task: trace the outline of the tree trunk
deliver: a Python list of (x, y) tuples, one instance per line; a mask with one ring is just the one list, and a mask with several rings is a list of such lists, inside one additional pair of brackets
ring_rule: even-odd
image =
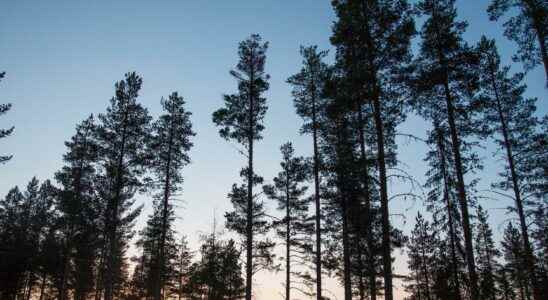
[(104, 300), (112, 300), (114, 293), (114, 275), (115, 271), (114, 269), (115, 255), (117, 247), (117, 236), (116, 238), (118, 223), (118, 211), (121, 193), (123, 177), (123, 162), (125, 154), (127, 121), (127, 111), (124, 115), (123, 122), (122, 137), (116, 171), (115, 195), (113, 200), (109, 202), (110, 206), (107, 214), (111, 211), (111, 217), (109, 221), (108, 235), (109, 237), (109, 252), (107, 256), (107, 267), (106, 282), (104, 290)]
[(365, 236), (367, 244), (367, 260), (370, 300), (376, 300), (376, 272), (374, 263), (375, 263), (373, 248), (372, 229), (371, 202), (369, 177), (367, 159), (365, 145), (365, 135), (363, 127), (364, 122), (361, 104), (358, 110), (358, 114), (360, 153), (363, 165), (363, 194), (365, 202), (365, 210), (364, 214), (365, 222)]
[(248, 146), (249, 144), (248, 152), (247, 197), (247, 207), (246, 230), (246, 238), (247, 236), (246, 245), (246, 300), (251, 300), (252, 296), (252, 287), (253, 265), (253, 182), (253, 154), (254, 132), (254, 122), (253, 109), (254, 105), (253, 90), (253, 85), (254, 77), (252, 71), (250, 76), (249, 101), (249, 111)]
[(286, 300), (290, 300), (290, 240), (290, 204), (290, 197), (288, 188), (289, 184), (288, 174), (286, 170), (286, 179), (287, 177), (286, 186), (286, 288)]
[(465, 245), (466, 259), (470, 281), (471, 299), (474, 300), (479, 300), (478, 287), (478, 278), (476, 272), (473, 248), (469, 213), (468, 210), (468, 202), (466, 194), (465, 184), (463, 174), (463, 167), (460, 150), (460, 142), (454, 118), (454, 109), (446, 76), (444, 83), (446, 97), (447, 113), (449, 124), (452, 143), (452, 148), (455, 161), (455, 167), (457, 175), (457, 187), (459, 200), (462, 216), (463, 226), (463, 230), (465, 241)]
[(519, 183), (519, 177), (516, 170), (514, 158), (512, 151), (511, 139), (506, 118), (504, 114), (500, 97), (498, 85), (496, 83), (496, 73), (494, 67), (494, 62), (490, 59), (491, 82), (496, 101), (496, 107), (499, 118), (504, 147), (506, 151), (506, 156), (509, 166), (517, 213), (519, 218), (524, 250), (525, 250), (525, 259), (526, 267), (530, 275), (533, 291), (533, 296), (535, 300), (539, 300), (542, 298), (535, 270), (535, 259), (529, 239), (528, 232)]
[(168, 153), (165, 173), (164, 184), (163, 206), (162, 217), (162, 229), (159, 248), (159, 256), (156, 269), (156, 279), (154, 295), (156, 300), (161, 300), (162, 296), (161, 291), (163, 287), (163, 270), (165, 263), (165, 244), (167, 232), (167, 227), (168, 213), (170, 192), (171, 166), (172, 153), (173, 141), (173, 128), (175, 123), (173, 119), (174, 115), (173, 114), (170, 123), (170, 129), (168, 143)]
[(450, 244), (451, 248), (452, 270), (455, 282), (455, 294), (456, 300), (461, 300), (460, 282), (459, 277), (458, 266), (458, 262), (456, 252), (456, 235), (454, 226), (453, 215), (453, 208), (449, 194), (449, 180), (447, 172), (445, 149), (443, 137), (438, 124), (434, 121), (434, 127), (436, 131), (439, 157), (441, 164), (441, 169), (443, 176), (444, 187), (443, 196), (446, 207), (448, 219), (449, 227)]
[(322, 245), (321, 243), (322, 239), (321, 224), (320, 226), (321, 217), (320, 210), (321, 212), (320, 203), (320, 157), (318, 149), (318, 128), (316, 102), (316, 95), (313, 88), (312, 91), (312, 137), (314, 149), (314, 201), (316, 212), (315, 220), (316, 222), (316, 257), (315, 261), (316, 267), (316, 300), (322, 300)]
[(377, 139), (377, 149), (379, 174), (380, 188), (381, 212), (382, 230), (382, 242), (383, 268), (385, 292), (385, 300), (393, 300), (392, 267), (390, 233), (391, 229), (390, 226), (388, 202), (386, 166), (385, 160), (384, 137), (384, 133), (378, 87), (374, 87), (375, 91), (373, 97), (374, 117)]
[(44, 294), (46, 283), (46, 275), (44, 272), (42, 275), (42, 280), (40, 290), (39, 300), (43, 300)]
[(350, 269), (351, 265), (350, 260), (349, 241), (348, 234), (348, 223), (347, 198), (344, 192), (341, 197), (342, 207), (343, 232), (343, 249), (344, 271), (344, 290), (345, 300), (352, 300), (351, 275)]
[(317, 119), (316, 96), (313, 91), (312, 100), (312, 115), (313, 137), (313, 157), (314, 186), (315, 190), (314, 194), (315, 210), (316, 251), (315, 255), (316, 279), (316, 300), (322, 300), (322, 286), (321, 245), (321, 218), (320, 195), (319, 197), (320, 189), (319, 166), (319, 156), (317, 136), (318, 124)]

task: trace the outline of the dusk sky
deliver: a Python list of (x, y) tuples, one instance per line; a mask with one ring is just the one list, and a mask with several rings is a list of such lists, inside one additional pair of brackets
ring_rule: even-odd
[[(193, 249), (197, 250), (199, 235), (211, 231), (214, 212), (220, 224), (224, 223), (223, 213), (232, 207), (226, 196), (234, 182), (239, 182), (238, 174), (245, 161), (232, 144), (220, 138), (210, 115), (222, 105), (222, 94), (235, 92), (237, 85), (228, 72), (237, 62), (237, 44), (252, 33), (258, 33), (269, 43), (266, 68), (271, 77), (269, 90), (266, 94), (269, 108), (265, 121), (264, 139), (256, 144), (256, 171), (268, 182), (278, 173), (280, 157), (279, 146), (286, 141), (292, 141), (299, 155), (311, 155), (311, 138), (297, 133), (302, 122), (296, 114), (286, 79), (301, 68), (300, 45), (317, 45), (321, 49), (334, 51), (329, 42), (334, 15), (328, 0), (145, 1), (43, 1), (7, 0), (0, 3), (0, 71), (6, 71), (6, 77), (0, 84), (0, 103), (13, 103), (13, 109), (0, 119), (0, 128), (15, 126), (14, 134), (0, 142), (0, 154), (13, 153), (13, 159), (0, 167), (0, 194), (2, 198), (14, 185), (24, 186), (33, 175), (41, 180), (50, 179), (62, 165), (62, 155), (66, 150), (63, 143), (74, 134), (75, 125), (89, 115), (104, 112), (114, 92), (114, 83), (122, 78), (127, 71), (135, 71), (143, 77), (143, 86), (139, 100), (156, 117), (160, 112), (160, 98), (176, 91), (186, 99), (197, 135), (193, 141), (195, 145), (190, 153), (192, 164), (183, 170), (184, 182), (176, 229), (189, 237)], [(461, 0), (457, 3), (459, 19), (470, 22), (465, 37), (469, 43), (476, 43), (483, 34), (496, 39), (505, 64), (510, 64), (515, 45), (502, 36), (502, 22), (490, 22), (486, 13), (487, 0)], [(399, 138), (399, 158), (403, 167), (421, 183), (427, 166), (423, 161), (425, 145)], [(256, 298), (261, 300), (280, 299), (283, 291), (283, 274), (260, 273), (255, 279)], [(422, 202), (399, 199), (391, 202), (392, 221), (409, 233), (417, 210), (422, 207)], [(526, 76), (527, 96), (538, 97), (539, 115), (545, 115), (548, 111), (544, 73), (540, 65)], [(487, 149), (480, 152), (486, 168), (476, 176), (481, 178), (481, 187), (487, 188), (504, 162), (492, 157), (493, 146), (485, 142)], [(496, 236), (501, 235), (503, 222), (512, 216), (505, 215), (502, 209), (512, 203), (501, 200), (486, 202)], [(411, 116), (401, 127), (401, 132), (413, 132), (424, 136), (428, 126), (416, 117)], [(146, 208), (137, 225), (137, 230), (142, 227), (151, 207), (151, 195), (139, 195), (139, 203), (145, 203)], [(406, 258), (396, 249), (395, 273), (405, 274)], [(390, 182), (390, 193), (409, 190), (409, 184)], [(327, 287), (339, 300), (343, 297), (336, 281), (331, 280)], [(396, 295), (403, 300), (401, 285), (398, 281)], [(521, 65), (514, 63), (512, 71), (521, 71)], [(272, 202), (269, 206), (273, 212), (275, 206)]]

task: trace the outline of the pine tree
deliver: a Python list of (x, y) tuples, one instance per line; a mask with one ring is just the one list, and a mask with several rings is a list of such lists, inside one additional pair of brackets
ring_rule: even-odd
[(540, 293), (534, 266), (534, 259), (527, 226), (526, 213), (522, 199), (527, 197), (523, 190), (529, 190), (526, 186), (529, 175), (521, 157), (529, 150), (532, 138), (535, 133), (538, 121), (534, 115), (536, 98), (526, 99), (522, 96), (527, 86), (522, 84), (523, 74), (519, 73), (513, 76), (508, 75), (510, 67), (501, 67), (498, 52), (494, 41), (483, 37), (479, 44), (478, 48), (482, 56), (481, 65), (481, 84), (483, 92), (480, 98), (481, 104), (484, 108), (486, 124), (491, 125), (491, 131), (497, 133), (500, 137), (494, 138), (500, 149), (504, 151), (504, 158), (508, 164), (500, 175), (504, 179), (493, 186), (504, 191), (512, 190), (515, 203), (515, 210), (518, 214), (523, 243), (527, 258), (525, 262), (531, 278), (535, 299), (540, 299)]
[(164, 286), (167, 280), (165, 272), (170, 265), (166, 256), (166, 247), (167, 235), (171, 234), (174, 217), (173, 207), (168, 201), (181, 190), (180, 186), (183, 180), (181, 173), (182, 168), (190, 162), (188, 152), (193, 145), (190, 138), (196, 134), (192, 131), (192, 126), (190, 120), (191, 113), (186, 111), (184, 99), (175, 92), (169, 96), (167, 100), (162, 99), (161, 103), (165, 113), (153, 124), (154, 134), (152, 139), (150, 148), (154, 156), (152, 165), (156, 176), (160, 192), (155, 198), (162, 203), (160, 208), (161, 212), (161, 226), (159, 236), (151, 238), (159, 238), (154, 260), (157, 265), (152, 269), (155, 283), (154, 288), (154, 299), (160, 300), (163, 289), (165, 294)]
[[(13, 133), (14, 127), (10, 127), (12, 128), (4, 129), (0, 129), (0, 139), (7, 137)], [(0, 104), (0, 117), (11, 109), (11, 103), (6, 103), (8, 104)], [(0, 164), (8, 161), (13, 157), (10, 155), (4, 155), (0, 156)], [(5, 76), (5, 72), (0, 72), (0, 82)]]
[[(406, 1), (367, 1), (336, 0), (332, 2), (338, 17), (331, 40), (337, 48), (338, 55), (347, 59), (343, 66), (360, 66), (356, 73), (361, 75), (357, 84), (358, 90), (356, 91), (358, 99), (371, 101), (376, 135), (378, 177), (380, 190), (382, 229), (383, 270), (386, 299), (393, 300), (392, 282), (391, 233), (389, 214), (386, 167), (388, 158), (386, 154), (388, 148), (387, 137), (392, 129), (386, 124), (386, 120), (399, 120), (402, 112), (394, 112), (387, 109), (398, 107), (396, 103), (401, 100), (400, 91), (397, 87), (399, 68), (410, 60), (410, 41), (415, 32), (410, 7)], [(351, 298), (347, 291), (345, 299)]]
[[(299, 271), (292, 270), (292, 262), (302, 266), (307, 263), (307, 250), (313, 247), (309, 236), (313, 233), (314, 224), (310, 222), (308, 214), (308, 207), (310, 203), (310, 198), (302, 198), (307, 191), (307, 187), (303, 185), (308, 176), (308, 165), (303, 157), (295, 157), (292, 144), (289, 142), (282, 145), (280, 149), (282, 154), (283, 159), (281, 163), (282, 170), (273, 180), (274, 184), (263, 186), (263, 189), (268, 198), (278, 202), (278, 210), (284, 213), (284, 218), (278, 221), (274, 221), (273, 226), (277, 234), (285, 243), (285, 271), (286, 275), (285, 292), (285, 300), (291, 299), (290, 295), (291, 287), (291, 275), (302, 275)], [(300, 286), (296, 289), (303, 290)]]
[(504, 264), (504, 268), (508, 273), (508, 277), (513, 289), (514, 293), (519, 296), (518, 299), (523, 300), (530, 300), (530, 293), (526, 270), (523, 268), (525, 255), (524, 254), (523, 244), (519, 230), (509, 223), (505, 229), (501, 243), (503, 257), (505, 262)]
[(478, 285), (480, 290), (479, 292), (481, 299), (490, 299), (495, 300), (499, 290), (496, 289), (495, 280), (496, 260), (500, 254), (496, 247), (495, 243), (493, 239), (493, 234), (488, 222), (488, 213), (480, 206), (478, 206), (477, 211), (476, 238), (476, 254), (479, 280)]
[(106, 203), (104, 237), (104, 264), (101, 271), (104, 284), (104, 300), (111, 300), (120, 288), (125, 276), (125, 266), (124, 255), (128, 240), (131, 236), (133, 222), (140, 212), (141, 207), (131, 210), (134, 192), (142, 186), (141, 178), (148, 163), (147, 150), (145, 146), (148, 138), (150, 118), (148, 111), (137, 102), (138, 94), (142, 84), (142, 79), (135, 72), (125, 74), (125, 79), (115, 84), (116, 92), (110, 103), (106, 113), (100, 114), (97, 135), (102, 173), (98, 181), (101, 189), (100, 194)]
[[(235, 69), (229, 73), (238, 81), (238, 93), (224, 96), (225, 107), (213, 112), (213, 122), (220, 127), (219, 134), (226, 140), (233, 140), (242, 145), (245, 149), (248, 165), (240, 172), (245, 182), (240, 186), (234, 185), (229, 195), (236, 211), (227, 214), (227, 227), (244, 236), (246, 251), (246, 300), (251, 300), (252, 294), (252, 281), (253, 273), (260, 267), (271, 263), (270, 249), (274, 246), (270, 241), (256, 241), (253, 235), (265, 233), (267, 223), (264, 219), (264, 209), (262, 203), (257, 202), (256, 197), (253, 193), (253, 186), (261, 184), (262, 178), (256, 175), (253, 168), (254, 158), (254, 142), (263, 138), (261, 134), (264, 128), (263, 121), (267, 109), (266, 100), (262, 95), (269, 87), (268, 81), (269, 77), (264, 70), (268, 43), (263, 43), (261, 38), (258, 34), (254, 34), (240, 43), (238, 54), (240, 59)], [(259, 258), (259, 262), (254, 262), (254, 257)]]
[(510, 11), (516, 11), (517, 15), (513, 16), (503, 25), (505, 29), (504, 35), (509, 39), (515, 41), (518, 45), (518, 52), (512, 59), (522, 62), (525, 66), (525, 70), (529, 70), (542, 62), (544, 64), (547, 84), (548, 84), (548, 21), (548, 2), (541, 0), (492, 0), (487, 10), (491, 21), (496, 21)]
[(355, 141), (350, 134), (349, 117), (344, 107), (344, 99), (335, 94), (333, 99), (326, 110), (326, 114), (322, 120), (322, 152), (325, 182), (324, 192), (326, 201), (323, 214), (325, 221), (325, 229), (331, 233), (330, 240), (324, 239), (326, 243), (332, 244), (325, 249), (329, 256), (333, 256), (333, 266), (326, 269), (336, 269), (344, 287), (345, 299), (350, 299), (352, 294), (351, 261), (351, 250), (350, 244), (351, 240), (350, 215), (352, 204), (356, 202), (356, 190), (358, 186), (356, 180), (356, 162), (354, 150)]
[(93, 267), (95, 258), (99, 226), (95, 220), (99, 217), (100, 211), (94, 183), (98, 158), (97, 154), (98, 148), (94, 138), (96, 126), (92, 115), (76, 127), (76, 133), (70, 141), (64, 142), (69, 151), (64, 155), (65, 166), (55, 174), (55, 178), (61, 185), (56, 206), (60, 213), (60, 222), (63, 226), (62, 231), (64, 238), (61, 280), (60, 286), (60, 300), (67, 299), (68, 295), (69, 282), (73, 275), (74, 295), (75, 299), (83, 300), (92, 288)]
[(465, 166), (463, 161), (462, 152), (463, 139), (466, 135), (468, 130), (474, 130), (474, 125), (466, 127), (462, 123), (472, 121), (474, 109), (467, 103), (475, 93), (477, 82), (477, 75), (475, 71), (478, 63), (477, 55), (462, 39), (462, 35), (466, 27), (466, 23), (456, 21), (456, 10), (454, 6), (454, 0), (424, 0), (417, 3), (417, 11), (428, 18), (425, 22), (421, 31), (422, 42), (420, 54), (415, 61), (416, 75), (414, 86), (415, 100), (419, 107), (419, 113), (424, 117), (431, 120), (430, 110), (438, 110), (444, 113), (442, 120), (447, 121), (449, 131), (457, 181), (458, 198), (461, 212), (465, 246), (466, 259), (470, 281), (471, 300), (478, 300), (477, 275), (475, 265), (470, 220), (468, 209), (469, 195), (467, 195), (466, 186), (464, 179)]
[(314, 187), (315, 221), (315, 251), (316, 299), (322, 300), (322, 255), (321, 246), (322, 240), (321, 235), (322, 231), (321, 226), (320, 179), (321, 160), (318, 146), (319, 118), (325, 108), (325, 101), (323, 88), (326, 80), (329, 76), (329, 66), (322, 61), (327, 55), (326, 51), (318, 51), (316, 46), (310, 47), (301, 47), (300, 52), (303, 58), (303, 66), (300, 72), (290, 77), (287, 82), (293, 86), (292, 94), (294, 98), (294, 103), (298, 115), (302, 117), (305, 121), (301, 128), (302, 133), (312, 134), (313, 141), (313, 165)]

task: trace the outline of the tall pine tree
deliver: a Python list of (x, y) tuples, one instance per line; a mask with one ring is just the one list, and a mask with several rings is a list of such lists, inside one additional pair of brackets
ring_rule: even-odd
[(138, 103), (137, 99), (142, 83), (141, 77), (132, 72), (125, 75), (125, 79), (116, 83), (115, 88), (115, 95), (111, 100), (106, 112), (99, 115), (97, 138), (101, 160), (102, 175), (99, 179), (101, 189), (100, 193), (106, 204), (104, 220), (104, 246), (103, 250), (104, 264), (102, 268), (102, 277), (104, 285), (104, 300), (112, 300), (121, 289), (121, 285), (125, 279), (124, 269), (125, 261), (124, 257), (133, 222), (140, 212), (140, 207), (132, 210), (133, 196), (138, 188), (142, 187), (141, 178), (145, 171), (149, 161), (146, 145), (150, 130), (149, 124), (151, 119), (147, 110)]
[(292, 94), (294, 98), (294, 102), (297, 112), (305, 121), (301, 129), (301, 133), (307, 133), (312, 135), (313, 151), (313, 165), (314, 189), (315, 219), (315, 249), (316, 287), (316, 300), (322, 300), (322, 256), (321, 245), (322, 241), (320, 189), (320, 165), (321, 161), (319, 147), (319, 120), (325, 107), (324, 86), (325, 82), (329, 76), (329, 66), (322, 61), (327, 55), (327, 51), (318, 51), (316, 46), (309, 47), (301, 47), (300, 51), (303, 58), (302, 67), (299, 73), (292, 76), (286, 81), (293, 86)]
[(470, 216), (468, 210), (469, 195), (467, 195), (466, 186), (464, 178), (465, 168), (462, 153), (463, 136), (465, 136), (467, 129), (474, 129), (473, 127), (465, 128), (461, 123), (471, 121), (474, 112), (468, 102), (475, 92), (477, 83), (477, 76), (475, 72), (478, 63), (477, 54), (461, 39), (467, 23), (456, 21), (456, 11), (453, 0), (423, 0), (418, 2), (417, 9), (419, 13), (427, 17), (421, 31), (422, 40), (420, 53), (415, 62), (416, 69), (415, 100), (419, 107), (419, 113), (429, 120), (433, 116), (423, 111), (440, 109), (448, 125), (457, 183), (458, 198), (461, 212), (465, 246), (466, 259), (470, 281), (471, 300), (479, 300), (477, 284), (477, 276), (475, 264)]
[[(231, 70), (230, 74), (238, 81), (238, 93), (224, 96), (225, 107), (213, 112), (213, 122), (220, 127), (219, 134), (226, 140), (234, 140), (245, 148), (245, 155), (248, 160), (247, 166), (241, 171), (241, 175), (244, 179), (244, 184), (240, 186), (234, 185), (229, 195), (236, 211), (227, 214), (227, 227), (244, 236), (246, 252), (246, 300), (251, 300), (252, 294), (252, 278), (256, 269), (271, 263), (270, 249), (274, 246), (270, 241), (257, 241), (253, 235), (265, 233), (267, 229), (263, 205), (257, 201), (256, 196), (253, 192), (253, 187), (261, 183), (263, 179), (255, 174), (253, 165), (254, 161), (254, 143), (262, 138), (261, 133), (264, 129), (263, 120), (267, 110), (266, 101), (262, 94), (268, 90), (269, 86), (268, 82), (269, 76), (264, 70), (268, 43), (263, 43), (261, 38), (258, 34), (254, 34), (240, 43), (238, 52), (239, 60), (235, 70)], [(254, 262), (255, 257), (260, 261)]]
[(483, 37), (479, 44), (478, 49), (481, 54), (481, 79), (482, 93), (480, 99), (480, 104), (484, 108), (486, 124), (490, 125), (492, 133), (496, 133), (495, 140), (499, 147), (504, 153), (503, 157), (507, 164), (504, 171), (500, 173), (502, 180), (493, 186), (504, 191), (511, 189), (515, 203), (515, 211), (518, 216), (526, 258), (525, 262), (531, 278), (535, 299), (541, 299), (535, 270), (533, 253), (529, 236), (526, 215), (526, 210), (523, 199), (528, 197), (527, 192), (527, 179), (531, 172), (527, 170), (527, 165), (522, 158), (528, 152), (535, 133), (538, 121), (534, 115), (536, 109), (535, 98), (528, 99), (523, 97), (526, 87), (523, 83), (523, 74), (519, 73), (512, 76), (508, 75), (510, 67), (500, 67), (500, 58), (494, 41)]
[(167, 100), (162, 99), (161, 103), (165, 113), (153, 125), (154, 134), (151, 140), (150, 149), (154, 154), (152, 162), (152, 166), (157, 179), (157, 184), (160, 192), (156, 195), (156, 200), (161, 202), (160, 208), (161, 212), (161, 227), (154, 260), (156, 265), (153, 269), (153, 274), (155, 283), (154, 288), (154, 299), (160, 300), (166, 279), (163, 271), (170, 266), (166, 257), (166, 244), (167, 236), (172, 230), (172, 223), (174, 219), (174, 213), (172, 205), (170, 203), (171, 198), (181, 190), (180, 186), (183, 180), (181, 173), (182, 168), (190, 162), (188, 152), (193, 145), (190, 138), (196, 134), (192, 131), (192, 126), (190, 120), (191, 113), (186, 110), (184, 106), (186, 102), (174, 91)]
[[(400, 89), (396, 88), (398, 81), (400, 67), (411, 59), (410, 52), (410, 41), (415, 32), (413, 20), (411, 16), (411, 8), (406, 1), (398, 1), (386, 0), (380, 1), (334, 0), (332, 3), (338, 18), (333, 28), (332, 44), (336, 45), (339, 59), (347, 60), (342, 64), (348, 73), (362, 74), (353, 89), (358, 93), (356, 97), (362, 101), (367, 100), (372, 107), (376, 136), (377, 164), (380, 195), (382, 227), (382, 241), (383, 273), (386, 299), (393, 300), (391, 242), (390, 237), (391, 231), (389, 216), (387, 182), (387, 138), (392, 128), (386, 124), (386, 120), (398, 120), (402, 112), (389, 111), (388, 107), (398, 107), (393, 103), (401, 101)], [(352, 71), (347, 68), (357, 66), (357, 71)], [(345, 298), (350, 298), (350, 294), (346, 291)], [(368, 176), (362, 176), (365, 180)]]
[[(285, 292), (285, 300), (291, 299), (290, 295), (292, 284), (292, 275), (301, 275), (298, 270), (292, 270), (292, 264), (296, 263), (301, 266), (307, 263), (306, 257), (312, 246), (310, 236), (313, 231), (314, 225), (311, 221), (308, 215), (308, 207), (310, 203), (310, 198), (304, 198), (307, 188), (304, 184), (308, 176), (308, 165), (303, 157), (295, 157), (292, 144), (288, 142), (280, 147), (283, 158), (281, 164), (282, 170), (273, 180), (273, 185), (264, 185), (263, 189), (268, 198), (277, 201), (278, 205), (278, 209), (284, 213), (284, 217), (278, 221), (274, 221), (273, 226), (276, 230), (277, 235), (285, 241), (285, 271), (286, 275)], [(303, 290), (301, 286), (297, 286), (297, 290)]]

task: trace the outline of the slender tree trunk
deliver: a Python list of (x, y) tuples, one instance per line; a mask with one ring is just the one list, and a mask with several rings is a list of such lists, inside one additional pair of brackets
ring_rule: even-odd
[(115, 257), (118, 241), (117, 242), (118, 211), (121, 193), (123, 176), (123, 162), (125, 154), (126, 132), (127, 112), (123, 121), (124, 126), (123, 129), (118, 162), (117, 161), (115, 192), (114, 199), (112, 199), (109, 211), (107, 213), (111, 212), (111, 217), (109, 223), (109, 252), (107, 256), (107, 267), (106, 282), (104, 292), (104, 300), (112, 300), (114, 293), (114, 282), (115, 278), (114, 276), (115, 270), (114, 265), (115, 261)]
[(251, 300), (252, 296), (252, 287), (253, 265), (253, 182), (253, 154), (254, 132), (254, 104), (253, 87), (254, 75), (252, 71), (250, 75), (249, 100), (249, 111), (248, 146), (249, 144), (248, 152), (247, 197), (247, 207), (246, 230), (246, 235), (247, 239), (246, 244), (246, 300)]
[[(460, 208), (461, 209), (463, 230), (465, 243), (466, 260), (470, 282), (471, 300), (480, 300), (478, 292), (478, 280), (475, 265), (472, 237), (468, 207), (468, 203), (463, 173), (463, 167), (460, 149), (460, 140), (455, 122), (453, 101), (449, 87), (447, 65), (446, 59), (444, 55), (442, 46), (438, 42), (437, 51), (439, 63), (442, 67), (444, 72), (443, 85), (447, 109), (447, 115), (449, 126), (451, 139), (451, 143), (457, 178), (457, 189)], [(432, 9), (432, 18), (437, 21), (437, 13), (435, 5)], [(441, 35), (439, 26), (435, 27), (437, 36), (440, 37)]]
[(342, 203), (342, 208), (343, 234), (342, 232), (343, 238), (343, 249), (344, 271), (344, 290), (345, 300), (352, 300), (351, 276), (350, 267), (351, 267), (350, 258), (348, 231), (348, 219), (347, 200), (346, 193), (343, 193), (341, 201)]
[(34, 285), (33, 275), (32, 272), (29, 272), (27, 286), (28, 286), (27, 293), (25, 296), (25, 298), (26, 300), (30, 300), (32, 294), (32, 290)]
[(313, 147), (313, 156), (314, 188), (315, 216), (316, 250), (315, 256), (316, 278), (316, 300), (322, 300), (322, 287), (321, 244), (321, 218), (320, 195), (319, 197), (320, 189), (319, 166), (319, 161), (318, 141), (317, 134), (318, 126), (317, 119), (316, 96), (313, 88), (312, 101), (312, 113)]
[(533, 291), (533, 296), (535, 300), (539, 300), (542, 298), (536, 274), (534, 256), (529, 239), (528, 232), (519, 183), (519, 177), (517, 173), (513, 154), (512, 152), (511, 139), (507, 121), (503, 111), (498, 85), (496, 83), (496, 73), (494, 67), (494, 62), (490, 59), (491, 82), (493, 90), (495, 94), (496, 103), (496, 107), (499, 118), (504, 147), (506, 151), (506, 156), (509, 166), (513, 189), (517, 213), (519, 218), (524, 250), (526, 255), (525, 259), (526, 267), (530, 275)]
[(286, 300), (290, 300), (290, 243), (291, 239), (290, 232), (290, 197), (288, 188), (289, 184), (289, 180), (288, 177), (289, 175), (286, 170), (286, 180), (287, 178), (286, 185), (286, 288)]
[(478, 279), (476, 271), (475, 264), (472, 240), (472, 236), (470, 222), (470, 218), (468, 210), (468, 202), (466, 194), (465, 184), (463, 174), (463, 167), (460, 150), (460, 142), (454, 118), (454, 109), (446, 76), (444, 83), (444, 87), (446, 96), (447, 114), (450, 130), (452, 148), (455, 161), (455, 167), (457, 175), (457, 187), (460, 206), (462, 215), (463, 227), (465, 242), (466, 259), (470, 281), (471, 299), (474, 300), (479, 300), (478, 287)]
[(155, 286), (155, 300), (161, 300), (162, 298), (161, 291), (163, 287), (164, 281), (163, 275), (165, 262), (165, 245), (167, 232), (168, 228), (167, 227), (170, 191), (171, 167), (173, 139), (174, 116), (173, 114), (170, 123), (170, 129), (168, 143), (168, 153), (165, 172), (164, 185), (163, 205), (162, 218), (162, 229), (159, 248), (159, 257), (156, 269), (157, 269), (156, 276), (157, 276)]
[[(340, 198), (342, 225), (343, 258), (343, 274), (344, 296), (344, 300), (352, 300), (351, 266), (349, 244), (348, 207), (348, 198), (346, 184), (347, 186), (346, 174), (342, 173), (346, 170), (337, 170), (337, 185), (339, 190)], [(338, 119), (339, 125), (337, 129), (337, 137), (338, 143), (337, 147), (343, 146), (348, 141), (340, 135), (346, 134), (346, 127), (345, 120)], [(346, 155), (346, 153), (339, 150), (337, 150), (337, 164), (346, 163), (347, 158), (341, 155)]]
[(382, 242), (383, 268), (385, 292), (385, 300), (393, 300), (392, 267), (391, 247), (390, 236), (391, 227), (390, 226), (388, 202), (387, 181), (385, 156), (384, 141), (384, 133), (381, 113), (381, 107), (378, 87), (375, 86), (375, 90), (373, 98), (374, 117), (377, 139), (377, 149), (379, 174), (380, 188), (381, 212), (382, 230)]
[(44, 294), (46, 283), (46, 277), (47, 277), (45, 273), (45, 271), (42, 275), (42, 280), (40, 288), (39, 300), (43, 300)]
[(368, 166), (365, 145), (365, 135), (363, 127), (364, 122), (361, 104), (358, 109), (358, 113), (360, 153), (363, 164), (363, 192), (365, 203), (365, 212), (364, 212), (366, 236), (367, 248), (367, 266), (368, 272), (370, 300), (376, 300), (376, 275), (374, 253), (373, 249), (374, 247), (372, 236), (372, 226), (371, 205), (370, 188)]
[(434, 125), (436, 131), (439, 156), (441, 164), (441, 169), (443, 176), (444, 187), (443, 196), (446, 205), (449, 227), (450, 244), (451, 248), (452, 270), (455, 282), (455, 296), (457, 300), (462, 300), (461, 294), (460, 283), (458, 268), (458, 262), (456, 252), (456, 235), (454, 226), (453, 213), (453, 208), (449, 194), (449, 180), (447, 172), (446, 159), (445, 153), (446, 153), (442, 134), (440, 130), (439, 125), (436, 121)]

